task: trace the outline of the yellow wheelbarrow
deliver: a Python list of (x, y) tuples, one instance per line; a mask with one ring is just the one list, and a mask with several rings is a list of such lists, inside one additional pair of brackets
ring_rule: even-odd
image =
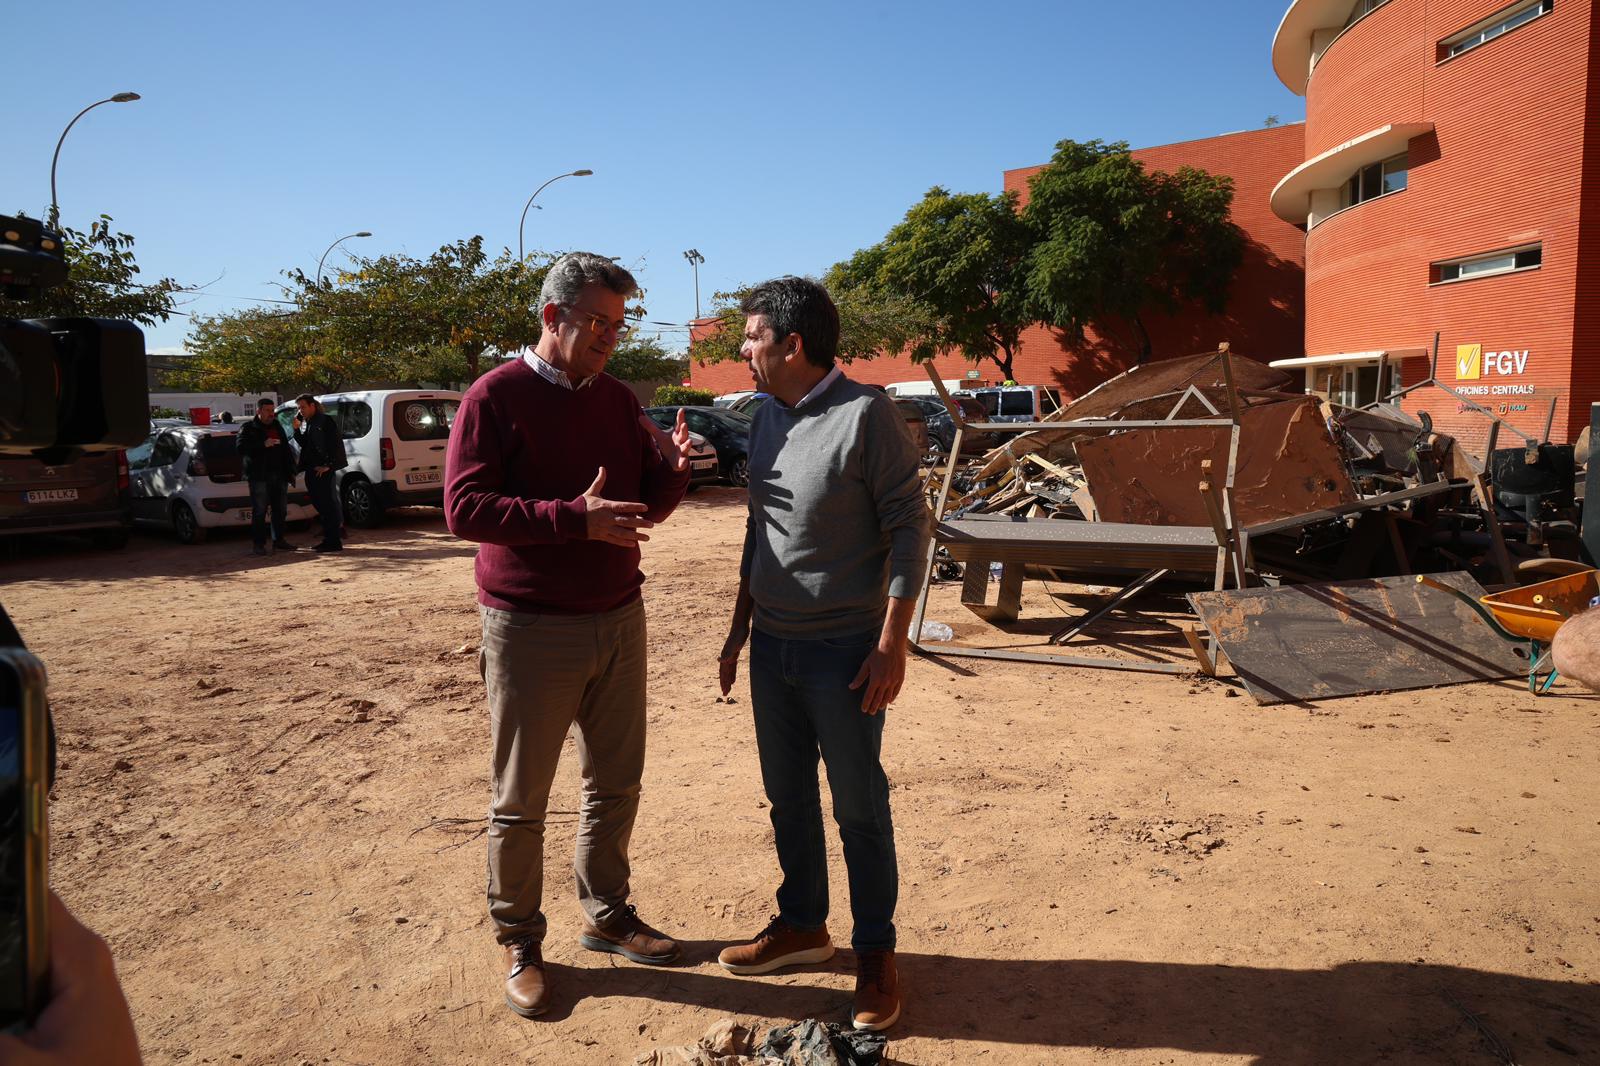
[(1518, 653), (1529, 661), (1529, 690), (1536, 695), (1547, 693), (1558, 675), (1550, 660), (1549, 647), (1561, 625), (1571, 617), (1588, 609), (1600, 592), (1600, 570), (1589, 568), (1574, 573), (1476, 598), (1424, 575), (1417, 575), (1416, 582), (1450, 594), (1472, 607), (1497, 634), (1516, 645)]

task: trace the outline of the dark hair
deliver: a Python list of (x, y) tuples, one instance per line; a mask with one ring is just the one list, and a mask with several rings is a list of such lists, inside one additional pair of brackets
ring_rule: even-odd
[(311, 403), (319, 412), (322, 408), (322, 405), (313, 394), (303, 393), (294, 398), (296, 403), (307, 402)]
[(746, 315), (762, 314), (773, 330), (775, 339), (781, 340), (796, 332), (801, 337), (806, 360), (817, 367), (829, 368), (834, 364), (837, 354), (840, 328), (838, 311), (827, 291), (820, 283), (808, 278), (789, 276), (766, 281), (752, 288), (741, 301), (740, 310)]
[(258, 410), (263, 407), (276, 407), (276, 401), (269, 398), (263, 397), (258, 400), (257, 405)]

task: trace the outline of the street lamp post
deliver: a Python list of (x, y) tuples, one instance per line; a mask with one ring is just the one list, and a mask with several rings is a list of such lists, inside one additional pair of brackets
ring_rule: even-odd
[(124, 103), (142, 99), (138, 93), (130, 92), (123, 92), (92, 104), (82, 110), (70, 121), (58, 140), (52, 160), (51, 169), (51, 203), (49, 223), (51, 229), (56, 229), (59, 224), (59, 215), (56, 174), (60, 151), (68, 132), (84, 114), (96, 107), (109, 103)]
[(700, 296), (698, 284), (698, 266), (706, 261), (703, 256), (695, 249), (689, 249), (682, 254), (690, 262), (694, 270), (694, 278), (696, 313), (697, 321), (701, 316)]
[(527, 214), (539, 192), (555, 181), (565, 177), (573, 177), (592, 176), (593, 170), (585, 168), (558, 175), (548, 180), (539, 186), (530, 197), (525, 206), (519, 221), (519, 250), (518, 259), (520, 263), (524, 257), (523, 230)]
[(363, 238), (373, 236), (370, 231), (359, 231), (358, 232), (344, 236), (333, 242), (325, 251), (319, 259), (316, 275), (316, 287), (320, 290), (323, 265), (328, 254), (339, 244), (346, 240), (353, 238)]

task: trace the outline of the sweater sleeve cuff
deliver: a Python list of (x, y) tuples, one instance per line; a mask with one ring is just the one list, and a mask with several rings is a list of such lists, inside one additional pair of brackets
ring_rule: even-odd
[(560, 502), (556, 510), (556, 530), (561, 537), (571, 540), (587, 539), (587, 510), (583, 497), (579, 497), (572, 500)]

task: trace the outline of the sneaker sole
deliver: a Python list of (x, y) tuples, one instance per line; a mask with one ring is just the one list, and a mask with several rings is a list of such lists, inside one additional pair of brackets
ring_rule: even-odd
[(506, 1005), (516, 1014), (524, 1018), (534, 1018), (544, 1013), (547, 1007), (543, 1005), (535, 1007), (522, 1007), (515, 1004), (508, 995), (505, 999)]
[(634, 962), (645, 965), (664, 965), (674, 962), (680, 957), (681, 951), (677, 950), (665, 955), (653, 956), (645, 955), (608, 941), (584, 935), (580, 937), (580, 945), (590, 950), (620, 955)]
[(899, 1019), (901, 1012), (901, 1006), (897, 1006), (895, 1012), (886, 1020), (875, 1023), (865, 1023), (857, 1019), (852, 1018), (852, 1027), (858, 1031), (865, 1031), (876, 1032), (885, 1030), (893, 1026)]
[(835, 955), (835, 946), (831, 942), (825, 946), (793, 952), (765, 963), (749, 965), (732, 964), (718, 959), (719, 964), (731, 973), (738, 975), (762, 975), (787, 966), (813, 964), (827, 961)]

